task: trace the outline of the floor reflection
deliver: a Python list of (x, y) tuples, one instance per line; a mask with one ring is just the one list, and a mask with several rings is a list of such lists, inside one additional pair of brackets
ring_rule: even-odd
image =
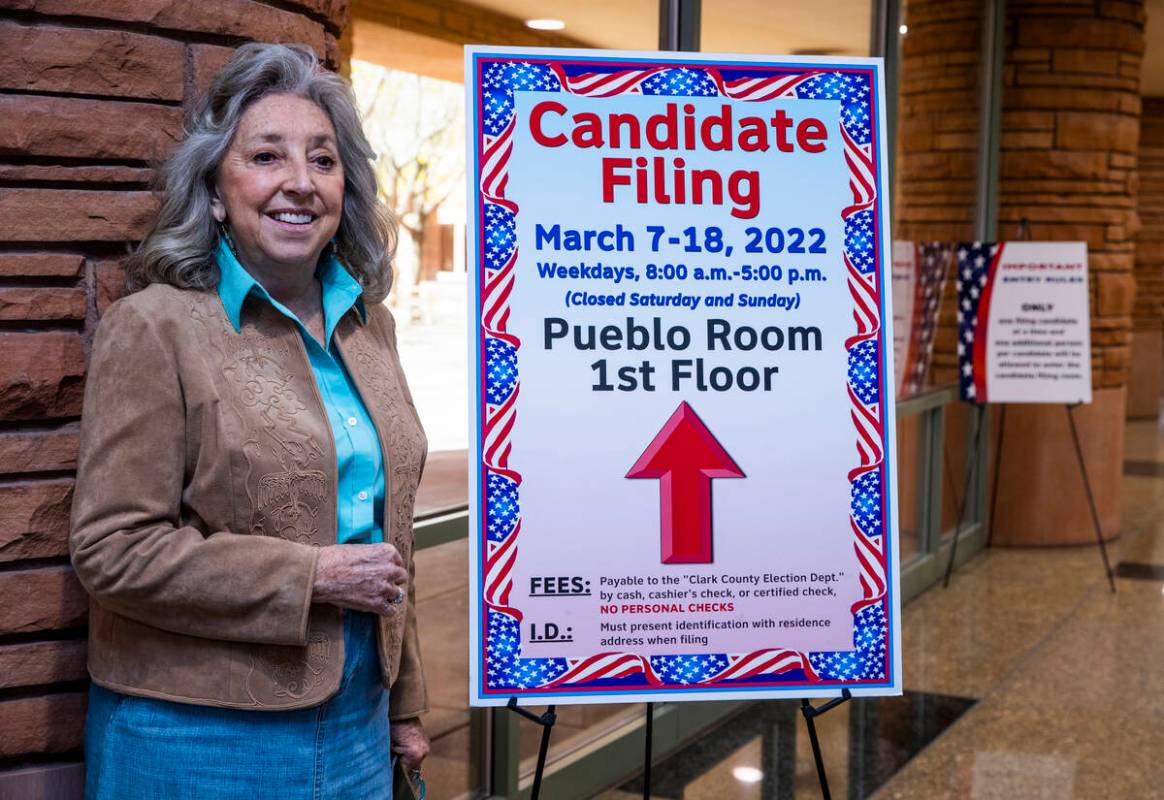
[[(805, 724), (796, 701), (755, 702), (694, 742), (653, 767), (651, 796), (670, 800), (782, 800), (800, 797), (818, 797), (820, 792)], [(907, 691), (902, 697), (853, 699), (816, 719), (833, 797), (866, 798), (973, 705), (975, 700), (945, 695)], [(642, 795), (643, 785), (640, 778), (622, 785), (609, 799)]]

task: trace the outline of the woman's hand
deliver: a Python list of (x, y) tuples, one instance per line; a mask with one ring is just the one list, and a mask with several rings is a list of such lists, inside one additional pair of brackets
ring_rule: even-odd
[(419, 770), (422, 762), (428, 755), (430, 747), (429, 739), (424, 731), (419, 718), (414, 718), (390, 723), (391, 746), (392, 752), (399, 757), (405, 769), (410, 773), (415, 770)]
[(334, 545), (321, 548), (315, 574), (312, 601), (386, 616), (401, 608), (400, 603), (406, 596), (406, 586), (409, 576), (398, 550), (390, 543)]

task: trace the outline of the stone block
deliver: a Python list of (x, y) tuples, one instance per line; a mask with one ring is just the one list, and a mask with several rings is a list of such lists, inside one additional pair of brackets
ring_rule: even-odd
[(10, 759), (33, 753), (62, 753), (79, 750), (83, 745), (83, 734), (87, 698), (84, 692), (73, 691), (29, 697), (20, 697), (0, 701), (0, 729), (6, 732), (0, 739), (0, 758)]
[(1020, 48), (1013, 48), (1007, 52), (1006, 60), (1011, 63), (1021, 64), (1034, 63), (1042, 63), (1051, 64), (1053, 50), (1046, 48)]
[(285, 0), (285, 4), (300, 8), (309, 13), (324, 20), (328, 27), (336, 32), (342, 31), (349, 20), (349, 0)]
[(1101, 0), (1098, 5), (1100, 15), (1134, 23), (1142, 26), (1145, 22), (1145, 3), (1141, 0)]
[(155, 209), (155, 197), (148, 191), (110, 191), (39, 189), (0, 189), (0, 241), (115, 241), (138, 240), (144, 235), (149, 217)]
[(1105, 350), (1103, 358), (1103, 369), (1107, 373), (1123, 377), (1123, 382), (1126, 383), (1126, 372), (1131, 362), (1131, 355), (1129, 347), (1117, 347)]
[(0, 278), (29, 277), (75, 277), (80, 275), (84, 265), (84, 257), (78, 254), (54, 253), (42, 252), (44, 253), (0, 253)]
[(1071, 152), (1049, 151), (1043, 152), (1021, 151), (1013, 152), (1006, 150), (1005, 137), (1001, 157), (1001, 172), (1007, 179), (1030, 178), (1069, 179), (1102, 179), (1108, 176), (1107, 154), (1103, 152)]
[(906, 180), (916, 177), (929, 179), (944, 178), (970, 178), (975, 174), (975, 154), (959, 152), (933, 153), (912, 153), (906, 152), (900, 157), (899, 164), (901, 177)]
[(1072, 90), (1107, 90), (1115, 92), (1122, 92), (1132, 95), (1139, 90), (1139, 79), (1113, 75), (1087, 75), (1067, 73), (1025, 71), (1017, 76), (1016, 85), (1020, 87), (1066, 87)]
[(1137, 149), (1139, 138), (1139, 120), (1134, 117), (1122, 114), (1060, 111), (1056, 116), (1056, 147), (1067, 150), (1103, 150), (1134, 154)]
[(162, 159), (181, 135), (182, 110), (175, 106), (75, 98), (16, 95), (0, 95), (0, 118), (6, 123), (0, 126), (0, 156), (32, 156), (153, 161)]
[(1084, 19), (1065, 17), (1057, 18), (1032, 17), (1017, 19), (1015, 41), (1019, 47), (1079, 48), (1140, 54), (1144, 49), (1143, 26), (1114, 19), (1102, 19), (1092, 18)]
[(94, 272), (96, 295), (96, 303), (98, 315), (102, 315), (110, 305), (127, 294), (125, 274), (120, 260), (102, 260), (95, 265)]
[(1103, 348), (1124, 345), (1130, 341), (1131, 335), (1131, 331), (1117, 330), (1092, 330), (1091, 335), (1092, 348)]
[(1060, 223), (1043, 221), (1036, 216), (1045, 209), (1037, 207), (1014, 208), (1004, 207), (999, 215), (1011, 219), (1028, 218), (1031, 239), (1037, 241), (1083, 241), (1087, 243), (1090, 250), (1103, 249), (1106, 245), (1106, 226), (1099, 224), (1092, 225), (1077, 223)]
[(28, 480), (0, 483), (0, 562), (10, 562), (27, 559), (64, 556), (68, 554), (67, 542), (70, 524), (70, 515), (74, 483), (73, 479), (53, 479), (49, 480)]
[(1054, 113), (1049, 111), (1034, 111), (1014, 109), (1003, 111), (1001, 118), (1001, 124), (1003, 132), (1016, 131), (1053, 131), (1055, 124)]
[(86, 311), (86, 298), (84, 289), (69, 287), (0, 287), (0, 321), (37, 321), (84, 320)]
[(0, 421), (25, 420), (76, 416), (80, 414), (86, 365), (81, 335), (71, 332), (50, 331), (37, 333), (0, 332), (0, 351), (5, 355), (0, 361)]
[[(1083, 194), (1082, 196), (1099, 197), (1105, 204), (1108, 198), (1117, 197), (1127, 199), (1128, 185), (1120, 180), (1077, 180), (1050, 178), (1032, 178), (1020, 176), (1003, 176), (1000, 185), (1002, 194), (1042, 193)], [(1015, 157), (1022, 155), (1015, 152)]]
[(79, 16), (123, 22), (145, 24), (157, 29), (167, 29), (241, 38), (262, 41), (306, 44), (322, 56), (324, 47), (324, 26), (301, 14), (252, 0), (199, 0), (196, 13), (191, 13), (188, 0), (8, 0), (9, 6), (47, 16)]
[[(50, 566), (0, 572), (0, 596), (5, 597), (5, 603), (0, 605), (0, 634), (30, 633), (70, 628), (85, 624), (88, 612), (88, 596), (70, 566)], [(6, 734), (12, 729), (1, 725)]]
[(183, 84), (183, 45), (175, 40), (126, 31), (21, 24), (14, 22), (0, 22), (0, 38), (5, 44), (0, 50), (0, 88), (27, 91), (128, 97), (167, 100), (181, 100)]
[(978, 137), (976, 132), (940, 132), (935, 135), (933, 145), (935, 149), (942, 151), (977, 151), (978, 143)]
[(1135, 209), (1135, 200), (1131, 196), (1116, 194), (1105, 195), (1100, 201), (1093, 194), (1059, 194), (1041, 193), (1023, 181), (1007, 181), (1000, 189), (1000, 197), (1005, 206), (1018, 207), (1026, 205), (1080, 207), (1095, 207), (1101, 203), (1105, 211), (1122, 211), (1126, 214)]
[(1105, 90), (1070, 88), (1059, 86), (1052, 87), (1009, 87), (1004, 94), (1003, 101), (1004, 112), (1017, 109), (1027, 111), (1031, 110), (1088, 109), (1135, 114), (1139, 114), (1139, 98), (1123, 92), (1114, 92)]
[(78, 449), (79, 423), (71, 422), (45, 430), (41, 429), (33, 430), (18, 429), (0, 432), (0, 473), (27, 473), (75, 469)]
[(190, 99), (201, 94), (207, 90), (214, 77), (227, 62), (235, 51), (231, 48), (207, 44), (191, 44), (189, 47), (190, 61), (192, 65), (192, 95)]
[(83, 638), (70, 640), (29, 642), (0, 646), (0, 689), (46, 685), (56, 683), (82, 680), (87, 677), (86, 663), (87, 643)]
[(1053, 57), (1051, 61), (1054, 71), (1058, 73), (1079, 73), (1109, 75), (1118, 75), (1120, 63), (1120, 54), (1112, 51), (1102, 51), (1090, 49), (1058, 48), (1053, 51)]
[(969, 111), (961, 112), (954, 111), (945, 114), (935, 115), (934, 124), (935, 129), (941, 131), (970, 131), (977, 132), (978, 126), (978, 113)]
[(1056, 222), (1090, 224), (1126, 224), (1133, 213), (1129, 208), (1102, 207), (1087, 203), (1088, 197), (1080, 197), (1085, 205), (1074, 205), (1066, 203), (1052, 203), (1037, 206), (1026, 197), (1026, 213), (1033, 220), (1044, 222)]
[(129, 184), (136, 188), (143, 188), (149, 185), (154, 176), (153, 170), (145, 167), (136, 167), (117, 165), (18, 164), (0, 164), (0, 182), (77, 183)]
[(1007, 150), (1025, 150), (1029, 149), (1040, 150), (1049, 150), (1053, 145), (1054, 135), (1052, 131), (1007, 131), (1003, 133)]
[(1125, 316), (1131, 313), (1135, 297), (1136, 286), (1134, 276), (1130, 273), (1100, 273), (1092, 277), (1097, 287), (1097, 313), (1102, 316)]
[(344, 60), (344, 56), (339, 39), (328, 32), (325, 36), (325, 51), (323, 60), (326, 67), (334, 71), (340, 71)]

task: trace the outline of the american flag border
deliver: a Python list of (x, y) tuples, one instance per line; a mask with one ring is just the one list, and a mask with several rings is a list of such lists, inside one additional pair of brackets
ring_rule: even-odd
[[(468, 186), (468, 203), (476, 223), (475, 237), (469, 241), (469, 259), (473, 266), (470, 353), (475, 372), (474, 404), (471, 414), (475, 458), (470, 465), (470, 492), (477, 502), (470, 507), (471, 582), (470, 637), (470, 700), (472, 705), (499, 706), (512, 697), (532, 703), (597, 694), (602, 696), (574, 702), (602, 702), (607, 697), (622, 702), (656, 699), (703, 699), (684, 696), (714, 694), (710, 699), (748, 698), (763, 693), (798, 697), (835, 696), (840, 688), (849, 688), (854, 695), (897, 694), (901, 693), (899, 580), (893, 512), (897, 502), (896, 481), (891, 469), (895, 461), (895, 425), (892, 353), (892, 316), (887, 310), (889, 278), (883, 265), (890, 263), (888, 251), (888, 202), (881, 190), (886, 167), (885, 154), (877, 149), (885, 124), (881, 59), (814, 58), (764, 59), (747, 56), (709, 56), (695, 53), (661, 57), (656, 53), (625, 53), (532, 48), (466, 47), (466, 97), (472, 112), (466, 115), (473, 171)], [(821, 680), (803, 652), (803, 680), (740, 684), (663, 686), (650, 669), (652, 657), (603, 652), (587, 659), (571, 659), (570, 672), (577, 681), (589, 670), (600, 669), (599, 677), (618, 678), (640, 672), (647, 686), (611, 686), (611, 680), (591, 681), (591, 686), (573, 684), (568, 692), (562, 684), (570, 674), (532, 688), (488, 687), (484, 678), (488, 624), (482, 584), (488, 543), (485, 531), (488, 498), (485, 480), (489, 471), (483, 456), (486, 407), (482, 399), (486, 379), (485, 348), (487, 339), (482, 324), (486, 273), (482, 266), (485, 233), (481, 167), (483, 155), (481, 69), (483, 61), (546, 65), (564, 77), (561, 67), (594, 64), (654, 70), (719, 68), (736, 71), (745, 69), (863, 74), (867, 76), (872, 196), (867, 206), (873, 212), (872, 248), (871, 287), (876, 294), (876, 329), (865, 337), (859, 332), (845, 341), (851, 357), (853, 341), (871, 338), (877, 346), (878, 400), (872, 404), (880, 417), (880, 461), (853, 469), (849, 476), (875, 470), (878, 476), (884, 589), (879, 596), (854, 603), (854, 634), (858, 633), (859, 614), (873, 607), (881, 612), (883, 677), (871, 679)], [(741, 659), (718, 674), (715, 681), (746, 668)], [(758, 651), (747, 658), (770, 654), (769, 661), (793, 651)], [(769, 668), (746, 671), (778, 675), (793, 667)], [(860, 177), (847, 151), (854, 192)], [(858, 205), (857, 199), (841, 216), (846, 219)], [(857, 522), (851, 518), (851, 526), (861, 539)], [(851, 290), (855, 271), (849, 264)], [(637, 670), (625, 663), (637, 659)], [(854, 410), (854, 423), (861, 429)]]

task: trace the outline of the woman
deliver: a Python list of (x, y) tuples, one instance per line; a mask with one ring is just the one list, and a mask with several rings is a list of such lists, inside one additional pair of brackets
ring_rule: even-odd
[(93, 682), (86, 726), (88, 798), (391, 798), (390, 750), (415, 771), (429, 748), (418, 717), (427, 707), (415, 625), (411, 519), (427, 445), (397, 358), (393, 320), (384, 305), (396, 228), (377, 198), (372, 158), (347, 84), (302, 48), (253, 44), (240, 47), (193, 112), (186, 135), (161, 172), (161, 205), (151, 230), (126, 267), (133, 293), (107, 310), (93, 343), (71, 537), (72, 563), (91, 596), (89, 667)]

